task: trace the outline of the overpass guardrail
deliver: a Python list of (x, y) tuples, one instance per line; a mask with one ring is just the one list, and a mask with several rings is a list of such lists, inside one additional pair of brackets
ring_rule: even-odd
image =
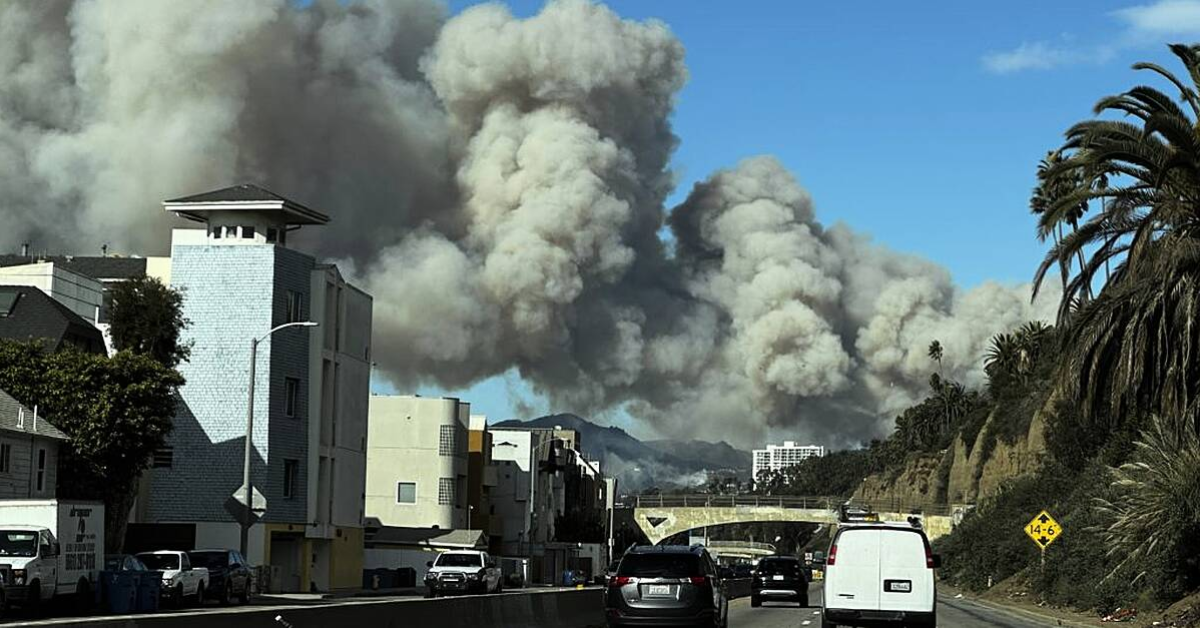
[(952, 509), (947, 505), (893, 500), (881, 500), (869, 501), (847, 500), (843, 497), (821, 496), (722, 495), (702, 494), (646, 495), (634, 496), (632, 507), (637, 508), (677, 508), (766, 507), (827, 510), (835, 510), (844, 504), (874, 512), (931, 515), (949, 515)]

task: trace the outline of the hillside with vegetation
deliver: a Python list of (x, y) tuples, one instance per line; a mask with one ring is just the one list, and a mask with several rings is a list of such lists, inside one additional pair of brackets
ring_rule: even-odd
[[(1033, 322), (994, 338), (984, 359), (988, 383), (972, 391), (931, 371), (929, 396), (897, 417), (893, 435), (856, 451), (839, 452), (763, 478), (757, 490), (774, 494), (839, 494), (868, 503), (891, 501), (944, 509), (969, 506), (955, 531), (935, 544), (945, 558), (941, 578), (975, 591), (1004, 580), (1042, 596), (1046, 602), (1103, 611), (1118, 607), (1161, 608), (1200, 588), (1200, 104), (1200, 47), (1170, 46), (1186, 73), (1179, 75), (1153, 63), (1133, 66), (1170, 88), (1139, 86), (1098, 101), (1094, 117), (1068, 128), (1063, 145), (1041, 161), (1030, 205), (1038, 220), (1037, 237), (1048, 244), (1048, 253), (1034, 275), (1036, 288), (1061, 280), (1064, 293), (1054, 326)], [(1066, 532), (1046, 550), (1044, 566), (1038, 549), (1023, 535), (1022, 526), (1044, 508), (1054, 514)], [(941, 361), (942, 346), (931, 338), (930, 361)]]

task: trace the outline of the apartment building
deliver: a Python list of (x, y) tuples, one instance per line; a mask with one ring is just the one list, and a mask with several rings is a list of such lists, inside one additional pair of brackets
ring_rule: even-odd
[(470, 419), (470, 404), (454, 398), (430, 398), (413, 395), (384, 396), (370, 396), (366, 494), (366, 516), (384, 527), (467, 529), (469, 525), (468, 490), (468, 435)]
[(753, 480), (757, 481), (761, 472), (768, 471), (778, 471), (797, 464), (811, 457), (824, 457), (826, 447), (817, 445), (799, 445), (794, 441), (786, 441), (781, 445), (774, 445), (768, 444), (765, 449), (754, 450), (752, 454), (753, 468)]
[[(173, 232), (169, 272), (170, 286), (184, 291), (183, 315), (192, 322), (181, 339), (192, 344), (192, 357), (178, 368), (186, 380), (168, 447), (157, 453), (144, 484), (126, 542), (131, 547), (239, 547), (243, 508), (240, 504), (252, 339), (258, 339), (250, 482), (265, 502), (265, 510), (250, 529), (247, 555), (251, 563), (269, 566), (272, 589), (283, 591), (326, 590), (361, 586), (363, 535), (363, 495), (371, 353), (372, 298), (343, 279), (337, 269), (287, 246), (288, 232), (327, 224), (328, 216), (257, 186), (247, 184), (164, 202), (165, 210), (202, 225), (201, 229), (178, 229)], [(317, 327), (292, 327), (269, 333), (283, 324), (308, 321)]]

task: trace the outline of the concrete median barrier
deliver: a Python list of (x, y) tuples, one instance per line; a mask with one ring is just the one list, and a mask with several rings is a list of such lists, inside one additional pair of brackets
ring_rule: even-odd
[[(226, 609), (212, 608), (182, 613), (114, 617), (74, 618), (70, 624), (90, 628), (264, 628), (374, 627), (385, 628), (528, 628), (552, 626), (566, 628), (592, 628), (604, 625), (602, 588), (535, 591), (508, 594), (431, 599), (377, 600), (350, 600), (329, 604)], [(26, 625), (44, 625), (57, 622), (32, 622)]]

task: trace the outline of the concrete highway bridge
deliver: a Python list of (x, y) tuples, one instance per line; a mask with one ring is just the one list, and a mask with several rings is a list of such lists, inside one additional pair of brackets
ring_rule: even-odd
[[(836, 526), (838, 522), (838, 507), (846, 502), (845, 498), (834, 497), (710, 495), (657, 495), (635, 497), (633, 515), (637, 524), (653, 545), (677, 534), (712, 526), (737, 523), (764, 522), (797, 522), (823, 524)], [(951, 532), (954, 521), (949, 508), (924, 505), (909, 505), (892, 502), (875, 504), (855, 502), (851, 505), (877, 513), (882, 521), (904, 521), (913, 516), (920, 518), (927, 535), (931, 540)]]
[(738, 541), (727, 541), (709, 540), (704, 544), (715, 557), (723, 557), (753, 560), (768, 556), (774, 555), (776, 551), (775, 545), (769, 543)]

